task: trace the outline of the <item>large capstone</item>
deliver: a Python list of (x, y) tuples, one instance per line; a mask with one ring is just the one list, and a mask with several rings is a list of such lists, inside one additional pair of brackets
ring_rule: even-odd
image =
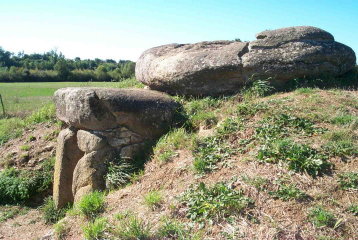
[(288, 80), (300, 78), (311, 78), (323, 76), (339, 76), (351, 70), (356, 65), (356, 57), (354, 51), (349, 47), (335, 41), (331, 34), (321, 29), (308, 26), (300, 26), (261, 32), (256, 35), (257, 40), (250, 42), (223, 41), (203, 42), (192, 44), (173, 44), (156, 47), (145, 51), (140, 57), (136, 64), (136, 78), (152, 89), (166, 92), (172, 94), (201, 96), (230, 94), (238, 91), (248, 83), (256, 79), (268, 79), (273, 83), (281, 85)]

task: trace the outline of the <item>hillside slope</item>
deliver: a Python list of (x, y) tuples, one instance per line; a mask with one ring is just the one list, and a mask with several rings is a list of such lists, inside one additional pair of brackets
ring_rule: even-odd
[[(91, 218), (82, 217), (80, 207), (76, 206), (56, 226), (52, 237), (60, 236), (64, 239), (82, 239), (84, 235), (100, 239), (283, 239), (357, 239), (358, 219), (358, 91), (309, 89), (301, 88), (292, 92), (260, 97), (263, 92), (252, 89), (243, 95), (224, 98), (185, 99), (177, 98), (184, 105), (187, 121), (182, 128), (174, 129), (158, 141), (149, 160), (142, 170), (131, 176), (129, 183), (108, 193), (105, 198), (104, 208)], [(34, 220), (24, 232), (14, 223), (22, 221), (26, 213), (3, 221), (0, 227), (0, 233), (4, 239), (24, 239), (30, 236), (42, 237), (47, 229), (41, 219)]]

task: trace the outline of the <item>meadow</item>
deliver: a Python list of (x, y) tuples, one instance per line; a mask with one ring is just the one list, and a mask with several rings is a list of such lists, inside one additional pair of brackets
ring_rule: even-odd
[[(136, 87), (141, 85), (134, 79), (128, 79), (120, 82), (49, 82), (15, 83), (0, 83), (0, 93), (4, 102), (6, 114), (8, 116), (14, 117), (15, 116), (20, 117), (24, 117), (30, 114), (34, 111), (39, 109), (45, 105), (52, 103), (52, 97), (55, 91), (60, 88), (69, 87), (112, 87), (116, 88), (131, 87)], [(4, 117), (2, 115), (2, 111), (0, 111), (0, 117)]]

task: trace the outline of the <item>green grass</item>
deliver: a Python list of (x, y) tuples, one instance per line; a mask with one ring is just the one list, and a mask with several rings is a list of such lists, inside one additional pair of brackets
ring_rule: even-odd
[(158, 191), (149, 191), (144, 197), (144, 201), (147, 206), (152, 209), (154, 209), (160, 206), (163, 200), (163, 198), (162, 194)]
[(105, 207), (105, 198), (104, 193), (103, 193), (96, 191), (82, 197), (82, 199), (76, 204), (76, 208), (79, 212), (82, 215), (90, 219), (92, 219), (96, 218), (99, 214), (103, 212)]
[(26, 214), (28, 212), (28, 208), (20, 206), (5, 205), (0, 207), (0, 223), (4, 222), (9, 219), (11, 219), (18, 215)]
[(41, 108), (23, 119), (17, 117), (0, 119), (0, 145), (1, 145), (12, 139), (20, 136), (25, 129), (31, 127), (32, 125), (44, 122), (48, 122), (55, 121), (55, 106), (52, 104), (47, 104)]
[(236, 190), (227, 184), (219, 182), (212, 186), (207, 187), (204, 183), (200, 183), (197, 187), (191, 187), (186, 191), (184, 193), (181, 198), (181, 202), (188, 208), (187, 217), (192, 220), (202, 222), (207, 220), (216, 221), (221, 221), (230, 216), (241, 213), (253, 203), (251, 199), (245, 196), (241, 190)]
[(54, 225), (54, 232), (56, 239), (60, 240), (64, 239), (66, 235), (69, 230), (69, 227), (67, 222), (63, 220), (60, 221), (55, 224)]
[(188, 240), (197, 240), (201, 239), (200, 235), (201, 234), (192, 232), (192, 229), (188, 229), (188, 227), (184, 224), (177, 220), (166, 218), (162, 220), (162, 224), (159, 228), (157, 232), (159, 239), (167, 239)]
[[(55, 91), (60, 88), (69, 87), (111, 87), (115, 88), (136, 87), (143, 87), (143, 85), (134, 79), (127, 79), (120, 82), (52, 82), (30, 83), (0, 83), (0, 93), (3, 98), (5, 107), (7, 114), (14, 115), (19, 115), (23, 116), (24, 113), (28, 114), (39, 109), (43, 106), (47, 104), (52, 102), (52, 97)], [(2, 114), (1, 110), (0, 114)]]
[(50, 197), (45, 200), (45, 203), (42, 208), (43, 216), (45, 223), (49, 224), (53, 224), (57, 222), (61, 219), (65, 217), (66, 211), (71, 207), (69, 206), (64, 208), (58, 209), (56, 209), (54, 202), (51, 197)]
[(82, 228), (84, 235), (85, 239), (90, 240), (104, 239), (103, 238), (108, 224), (106, 218), (97, 218), (92, 222), (90, 222)]
[(117, 239), (130, 240), (147, 240), (151, 239), (152, 235), (151, 231), (152, 227), (151, 225), (145, 222), (138, 217), (133, 214), (129, 213), (124, 213), (126, 214), (119, 214), (116, 216), (119, 221), (119, 223), (115, 228), (114, 233), (113, 231), (114, 235)]
[(177, 128), (179, 129), (174, 129), (172, 130), (168, 133), (160, 138), (153, 150), (154, 154), (161, 163), (165, 163), (169, 161), (174, 157), (176, 156), (176, 151), (180, 149), (189, 148), (191, 148), (192, 142), (192, 134), (188, 133), (184, 128)]

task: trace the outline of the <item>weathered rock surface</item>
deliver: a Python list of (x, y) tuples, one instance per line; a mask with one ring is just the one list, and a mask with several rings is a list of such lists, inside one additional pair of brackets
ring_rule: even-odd
[(176, 109), (179, 105), (165, 94), (155, 91), (139, 89), (119, 89), (97, 88), (64, 88), (56, 91), (54, 98), (57, 110), (57, 117), (69, 125), (80, 129), (97, 130), (106, 130), (123, 126), (139, 134), (150, 137), (160, 136), (170, 126)]
[(54, 176), (53, 193), (53, 197), (56, 207), (60, 208), (64, 206), (68, 203), (70, 203), (74, 200), (72, 192), (73, 172), (78, 161), (83, 156), (83, 152), (78, 148), (77, 144), (76, 131), (69, 129), (63, 129), (59, 134), (57, 141), (56, 159)]
[(84, 152), (87, 153), (98, 150), (102, 148), (107, 145), (106, 140), (102, 137), (92, 133), (88, 131), (83, 130), (79, 130), (77, 133), (77, 140), (79, 149)]
[(167, 92), (171, 94), (192, 95), (198, 96), (230, 94), (237, 91), (250, 81), (254, 75), (258, 78), (271, 78), (272, 83), (281, 84), (288, 80), (303, 77), (309, 78), (323, 75), (338, 76), (344, 74), (355, 66), (356, 57), (354, 51), (349, 47), (334, 41), (334, 37), (330, 33), (318, 28), (307, 26), (293, 27), (261, 32), (256, 36), (258, 40), (250, 42), (217, 41), (192, 44), (172, 44), (156, 47), (145, 51), (136, 63), (136, 78), (143, 83), (153, 89)]
[(73, 179), (72, 190), (75, 202), (81, 199), (82, 196), (91, 192), (95, 190), (103, 190), (105, 187), (105, 181), (106, 165), (107, 161), (111, 159), (113, 150), (109, 148), (105, 148), (100, 150), (91, 152), (85, 155), (79, 160), (73, 173)]
[(352, 49), (340, 43), (336, 42), (331, 34), (318, 28), (310, 27), (290, 27), (271, 31), (267, 31), (257, 34), (257, 40), (249, 43), (249, 52), (242, 57), (244, 73), (247, 77), (257, 73), (256, 77), (263, 79), (271, 77), (273, 82), (280, 85), (286, 81), (297, 78), (309, 78), (318, 77), (323, 75), (336, 76), (342, 75), (354, 67), (356, 61), (355, 54)]
[(136, 78), (152, 89), (167, 92), (172, 94), (189, 95), (210, 95), (215, 92), (219, 94), (224, 93), (231, 92), (238, 87), (237, 85), (243, 82), (241, 55), (247, 52), (248, 43), (231, 41), (215, 41), (213, 42), (203, 42), (192, 44), (171, 44), (158, 47), (152, 48), (144, 52), (136, 63)]
[(107, 171), (108, 162), (116, 160), (120, 157), (129, 160), (135, 160), (135, 156), (143, 152), (143, 148), (150, 142), (158, 138), (169, 129), (174, 119), (175, 113), (179, 105), (167, 95), (152, 90), (128, 89), (84, 88), (64, 88), (55, 92), (55, 100), (58, 118), (68, 124), (70, 128), (62, 131), (59, 136), (55, 168), (55, 175), (54, 198), (58, 208), (69, 202), (78, 201), (85, 195), (95, 190), (103, 190), (105, 186), (105, 175)]

